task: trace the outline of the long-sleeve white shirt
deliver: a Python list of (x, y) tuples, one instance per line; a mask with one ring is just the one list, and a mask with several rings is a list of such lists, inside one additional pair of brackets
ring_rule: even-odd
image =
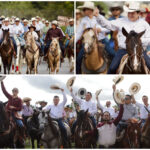
[[(84, 30), (88, 28), (100, 28), (102, 33), (100, 34), (105, 34), (103, 32), (107, 31), (105, 30), (107, 29), (100, 27), (102, 26), (98, 24), (95, 16), (94, 15), (92, 19), (91, 20), (88, 16), (84, 16), (86, 17), (83, 17), (78, 27), (78, 29), (76, 35), (76, 42), (80, 39), (82, 35)], [(99, 38), (99, 34), (101, 33), (98, 33), (97, 37)], [(100, 38), (99, 40), (101, 40)]]
[[(14, 34), (13, 30), (13, 26), (11, 25), (5, 26), (7, 25), (2, 25), (2, 29), (6, 30), (9, 29), (10, 36), (13, 36), (13, 32)], [(2, 34), (2, 36), (3, 36), (3, 35)]]
[(86, 111), (88, 108), (88, 112), (92, 115), (90, 116), (94, 116), (95, 113), (97, 113), (97, 107), (95, 103), (93, 102), (92, 101), (92, 100), (87, 101), (79, 98), (77, 97), (72, 93), (71, 92), (71, 96), (72, 96), (74, 101), (75, 101), (80, 105), (80, 109)]
[(50, 115), (49, 113), (50, 117), (57, 119), (64, 117), (63, 116), (64, 107), (67, 101), (67, 98), (65, 93), (63, 91), (63, 101), (57, 105), (52, 104), (54, 105), (49, 105), (43, 108), (44, 111), (49, 111), (50, 109)]
[(103, 112), (107, 112), (105, 111), (109, 112), (112, 118), (114, 117), (114, 113), (115, 113), (113, 108), (111, 107), (105, 107), (100, 104), (99, 99), (97, 103), (97, 104), (100, 109), (102, 109)]
[(24, 29), (22, 25), (23, 24), (15, 25), (17, 24), (13, 25), (13, 34), (16, 35), (20, 35), (24, 33)]
[(139, 107), (140, 111), (140, 118), (143, 119), (147, 119), (148, 115), (148, 113), (146, 109), (145, 110), (145, 106), (150, 112), (150, 104), (147, 108), (144, 104), (141, 104), (137, 102), (136, 103), (135, 105), (138, 107)]
[(97, 18), (97, 22), (102, 26), (108, 29), (113, 31), (118, 30), (118, 40), (119, 48), (122, 49), (126, 49), (126, 44), (125, 42), (126, 38), (122, 33), (122, 28), (124, 27), (128, 33), (132, 30), (133, 30), (138, 33), (139, 33), (145, 30), (145, 32), (143, 36), (141, 38), (142, 44), (145, 49), (150, 43), (150, 27), (148, 23), (144, 20), (140, 18), (136, 21), (130, 21), (127, 17), (119, 18), (115, 20), (110, 21), (106, 19), (106, 18), (101, 15), (97, 16), (99, 17), (95, 17)]

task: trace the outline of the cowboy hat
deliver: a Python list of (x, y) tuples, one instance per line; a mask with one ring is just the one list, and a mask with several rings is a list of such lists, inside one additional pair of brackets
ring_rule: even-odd
[(24, 19), (23, 22), (28, 22), (28, 20), (26, 19)]
[(135, 83), (132, 84), (129, 89), (130, 94), (133, 95), (139, 92), (141, 88), (140, 84), (135, 82)]
[(9, 18), (8, 17), (3, 20), (5, 21), (9, 21)]
[(125, 93), (123, 89), (118, 90), (118, 88), (114, 93), (114, 98), (118, 104), (122, 104), (122, 101), (125, 97)]
[(58, 25), (58, 24), (57, 20), (53, 20), (51, 24)]
[(41, 101), (37, 101), (36, 104), (40, 104), (43, 103), (47, 104), (47, 102), (43, 100)]
[(5, 19), (5, 16), (2, 15), (1, 18), (4, 19)]
[(116, 76), (113, 80), (113, 81), (115, 84), (116, 85), (120, 83), (124, 78), (124, 76), (120, 75), (118, 76)]
[(36, 21), (36, 18), (32, 18), (31, 21)]
[(48, 19), (47, 21), (46, 19), (45, 23), (49, 23)]
[(115, 8), (119, 8), (122, 14), (123, 10), (123, 6), (119, 3), (115, 3), (113, 4), (112, 4), (109, 10), (112, 11), (114, 7)]
[(63, 88), (61, 88), (57, 85), (51, 85), (50, 88), (54, 90), (61, 90)]
[(97, 90), (95, 94), (96, 96), (97, 97), (98, 97), (102, 90), (102, 89), (98, 90)]
[(23, 98), (23, 102), (27, 102), (32, 100), (32, 99), (28, 97), (24, 97), (26, 98)]
[(35, 31), (36, 29), (36, 27), (31, 24), (28, 28), (30, 31), (30, 28), (34, 28)]
[(68, 89), (70, 90), (70, 89), (73, 85), (75, 81), (76, 77), (71, 77), (67, 82), (66, 84)]
[(140, 3), (136, 2), (130, 2), (128, 7), (125, 5), (124, 7), (123, 5), (124, 11), (129, 12), (133, 12), (140, 11)]
[(7, 76), (0, 76), (0, 81), (3, 81), (6, 77)]
[(18, 19), (17, 17), (15, 20), (16, 23), (16, 21), (20, 21), (19, 17)]
[(78, 8), (83, 9), (85, 8), (94, 10), (95, 8), (94, 3), (89, 1), (85, 2), (84, 2), (83, 6), (79, 6)]
[(73, 19), (69, 19), (69, 22), (73, 22), (75, 20)]
[(81, 13), (82, 12), (78, 9), (77, 8), (75, 12), (77, 13)]

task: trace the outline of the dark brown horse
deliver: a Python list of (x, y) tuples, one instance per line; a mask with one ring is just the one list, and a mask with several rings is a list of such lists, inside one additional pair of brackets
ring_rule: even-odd
[(96, 138), (94, 137), (89, 136), (91, 135), (85, 135), (85, 133), (84, 135), (85, 131), (93, 131), (94, 128), (91, 120), (88, 115), (88, 109), (85, 113), (82, 109), (80, 112), (77, 112), (77, 124), (75, 130), (74, 138), (75, 140), (75, 144), (76, 148), (95, 148), (96, 146)]
[(0, 51), (2, 59), (4, 70), (4, 74), (6, 74), (6, 68), (8, 72), (8, 74), (10, 73), (10, 69), (12, 61), (13, 54), (14, 48), (12, 40), (10, 39), (9, 30), (10, 29), (4, 30), (2, 28), (3, 34), (3, 41), (0, 47)]
[(122, 64), (126, 61), (125, 65), (124, 63), (124, 68), (120, 70), (122, 70), (123, 71), (118, 70), (118, 73), (127, 74), (147, 74), (148, 72), (148, 71), (144, 58), (143, 53), (143, 49), (141, 39), (140, 39), (145, 32), (145, 31), (138, 33), (137, 33), (134, 31), (130, 31), (130, 33), (129, 33), (123, 28), (122, 27), (122, 32), (123, 34), (126, 38), (126, 49), (128, 54), (129, 55), (125, 58), (125, 55), (124, 57), (125, 59), (122, 59)]
[(130, 122), (125, 130), (125, 132), (123, 138), (120, 138), (122, 139), (118, 142), (117, 140), (115, 147), (118, 148), (140, 148), (140, 143), (141, 131), (141, 127), (140, 129), (141, 121), (140, 123), (136, 122), (138, 123), (132, 123)]
[(145, 124), (144, 125), (142, 129), (141, 138), (141, 147), (144, 148), (150, 148), (150, 113), (147, 119)]

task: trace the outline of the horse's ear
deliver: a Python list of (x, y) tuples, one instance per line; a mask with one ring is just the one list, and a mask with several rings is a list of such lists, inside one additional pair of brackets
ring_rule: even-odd
[(2, 30), (3, 31), (4, 31), (3, 27)]
[(9, 27), (8, 30), (6, 31), (9, 31)]
[(123, 26), (122, 31), (123, 35), (127, 37), (128, 35), (128, 33), (124, 27)]
[(138, 38), (141, 38), (143, 34), (144, 34), (146, 30), (143, 31), (138, 34)]
[(88, 108), (85, 113), (87, 114), (89, 110)]

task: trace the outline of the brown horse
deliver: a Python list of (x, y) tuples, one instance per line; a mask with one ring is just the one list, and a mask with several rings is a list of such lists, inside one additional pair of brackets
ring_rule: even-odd
[(65, 55), (66, 57), (66, 54), (69, 61), (70, 71), (71, 73), (74, 69), (74, 36), (72, 36), (72, 38), (70, 40), (68, 45), (65, 50)]
[(141, 138), (141, 147), (144, 148), (150, 148), (150, 113), (147, 119), (145, 124), (144, 125), (142, 129)]
[(92, 28), (88, 28), (84, 30), (82, 37), (82, 44), (84, 44), (84, 49), (85, 55), (82, 61), (82, 67), (81, 65), (82, 74), (106, 74), (107, 70), (107, 65), (105, 60), (104, 59), (103, 53), (104, 47), (102, 47), (102, 43), (100, 47), (100, 43), (99, 45), (98, 40), (96, 34)]
[(59, 72), (60, 62), (61, 56), (61, 52), (59, 43), (58, 38), (53, 38), (49, 48), (48, 52), (47, 56), (48, 54), (48, 63), (49, 73), (53, 73), (51, 74), (57, 73)]
[[(119, 68), (121, 69), (118, 69), (117, 73), (128, 74), (148, 74), (148, 70), (144, 59), (143, 53), (143, 49), (141, 39), (140, 39), (145, 32), (145, 31), (138, 33), (137, 33), (134, 31), (130, 31), (130, 33), (129, 33), (123, 28), (122, 27), (122, 32), (126, 38), (126, 49), (128, 54), (123, 57)], [(124, 67), (121, 67), (122, 66)]]
[(4, 70), (4, 74), (6, 74), (6, 68), (8, 72), (9, 75), (10, 71), (10, 66), (11, 68), (13, 54), (14, 48), (12, 40), (10, 39), (9, 30), (9, 29), (6, 30), (2, 29), (3, 33), (3, 41), (0, 47), (0, 51), (2, 59)]
[(140, 123), (136, 122), (138, 123), (132, 123), (130, 122), (125, 130), (124, 136), (123, 136), (119, 142), (117, 140), (115, 147), (118, 148), (140, 148), (140, 143), (141, 131), (141, 127), (140, 129), (141, 121)]
[(77, 112), (77, 124), (75, 130), (74, 138), (75, 142), (75, 147), (78, 148), (95, 148), (96, 146), (96, 137), (91, 137), (90, 135), (86, 135), (84, 134), (86, 130), (87, 131), (93, 131), (94, 128), (91, 120), (88, 115), (88, 109), (85, 113), (82, 109), (80, 112)]

